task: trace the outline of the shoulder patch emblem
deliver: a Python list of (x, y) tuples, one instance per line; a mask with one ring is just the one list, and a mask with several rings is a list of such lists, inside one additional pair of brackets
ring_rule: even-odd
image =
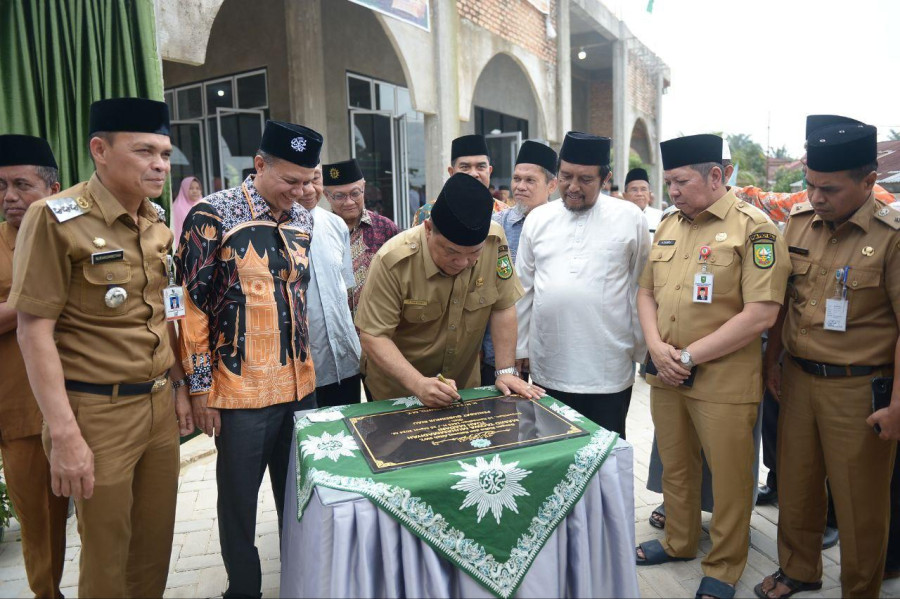
[(756, 267), (763, 269), (769, 269), (775, 262), (775, 234), (763, 232), (761, 233), (753, 233), (748, 237), (752, 244), (753, 254), (753, 260)]
[(59, 222), (64, 222), (82, 215), (86, 213), (90, 206), (88, 202), (83, 198), (77, 198), (68, 197), (49, 200), (45, 203)]
[(497, 274), (500, 279), (509, 279), (512, 275), (514, 270), (508, 255), (503, 255), (498, 257), (497, 268)]

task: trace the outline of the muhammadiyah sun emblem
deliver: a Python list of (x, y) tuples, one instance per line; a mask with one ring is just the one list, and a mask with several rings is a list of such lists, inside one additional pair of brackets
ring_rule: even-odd
[(334, 167), (332, 167), (329, 172), (329, 174), (332, 179), (336, 179), (339, 177), (340, 173), (338, 169)]

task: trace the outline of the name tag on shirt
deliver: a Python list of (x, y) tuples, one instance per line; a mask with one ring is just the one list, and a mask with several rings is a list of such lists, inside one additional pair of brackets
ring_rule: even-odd
[(91, 264), (101, 264), (114, 261), (120, 261), (124, 259), (124, 250), (110, 250), (112, 251), (98, 252), (91, 254)]
[(848, 300), (841, 298), (831, 298), (826, 300), (826, 312), (823, 325), (825, 330), (842, 332), (846, 332), (846, 325), (848, 306)]

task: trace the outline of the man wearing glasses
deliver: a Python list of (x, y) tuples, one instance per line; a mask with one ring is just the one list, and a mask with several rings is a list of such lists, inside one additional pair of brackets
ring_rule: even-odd
[(350, 231), (350, 244), (355, 286), (349, 296), (349, 303), (352, 314), (355, 317), (359, 301), (372, 259), (382, 245), (398, 233), (397, 225), (393, 221), (364, 208), (365, 182), (362, 172), (356, 160), (352, 159), (347, 161), (323, 165), (322, 174), (325, 187), (325, 195), (330, 203), (332, 212), (342, 218)]

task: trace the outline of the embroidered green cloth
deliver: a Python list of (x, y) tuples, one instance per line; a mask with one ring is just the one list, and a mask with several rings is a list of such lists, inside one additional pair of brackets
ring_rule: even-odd
[[(432, 463), (374, 474), (343, 419), (317, 423), (304, 416), (296, 422), (298, 521), (316, 485), (363, 494), (421, 539), (500, 598), (506, 599), (514, 594), (543, 545), (581, 497), (587, 485), (608, 456), (619, 435), (603, 429), (559, 401), (545, 396), (539, 403), (589, 432), (588, 435), (455, 460)], [(317, 410), (317, 414), (339, 411), (346, 418), (422, 406), (418, 399), (411, 397)], [(465, 401), (499, 394), (493, 386), (459, 391)]]

